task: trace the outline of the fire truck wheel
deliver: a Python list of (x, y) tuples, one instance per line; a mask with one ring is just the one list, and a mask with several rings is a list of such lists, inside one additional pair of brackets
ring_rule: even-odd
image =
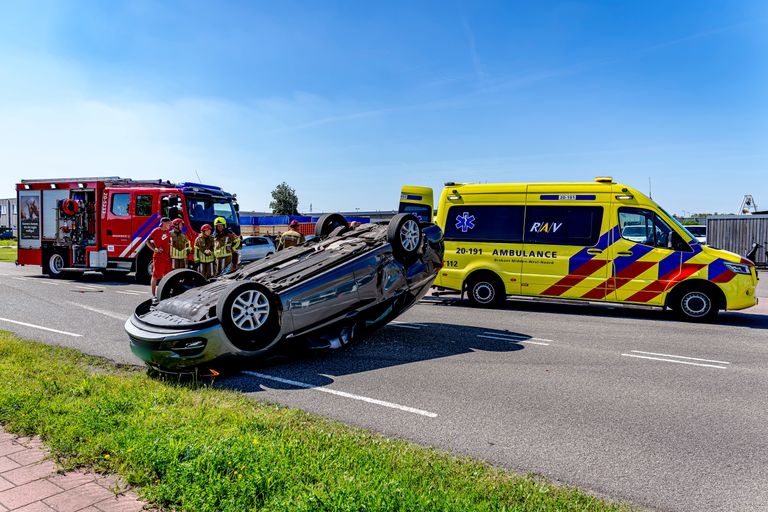
[(387, 231), (387, 239), (392, 247), (394, 257), (403, 264), (407, 264), (415, 258), (421, 244), (422, 234), (417, 218), (413, 215), (408, 213), (402, 213), (394, 216), (390, 221)]
[(263, 350), (270, 346), (280, 331), (280, 322), (279, 301), (274, 293), (261, 284), (248, 281), (234, 283), (228, 289), (221, 293), (216, 309), (217, 316), (227, 337), (234, 346), (241, 350), (251, 352)]
[(147, 249), (144, 249), (139, 255), (136, 261), (136, 281), (143, 284), (149, 284), (150, 282), (153, 268), (151, 252)]
[(318, 220), (315, 227), (315, 236), (320, 239), (324, 238), (331, 234), (336, 229), (341, 226), (348, 227), (348, 224), (345, 218), (341, 214), (335, 213), (329, 213), (321, 216)]
[(59, 252), (50, 252), (43, 259), (43, 269), (44, 273), (53, 278), (63, 278), (66, 274), (63, 269), (68, 266), (65, 257), (65, 255)]
[(177, 269), (168, 273), (160, 282), (157, 289), (157, 295), (159, 300), (164, 300), (179, 295), (188, 290), (204, 285), (208, 282), (202, 274), (190, 269)]

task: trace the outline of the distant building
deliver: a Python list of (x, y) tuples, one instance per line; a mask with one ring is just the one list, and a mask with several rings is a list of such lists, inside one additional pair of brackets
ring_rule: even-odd
[(8, 227), (12, 229), (14, 237), (18, 236), (17, 223), (17, 202), (16, 198), (10, 198), (8, 199), (0, 199), (0, 228), (4, 227)]

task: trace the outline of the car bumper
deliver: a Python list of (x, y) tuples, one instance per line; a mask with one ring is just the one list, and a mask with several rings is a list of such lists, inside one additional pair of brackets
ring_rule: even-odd
[(230, 353), (233, 349), (219, 323), (204, 328), (184, 329), (175, 329), (153, 326), (143, 322), (134, 314), (126, 322), (124, 328), (129, 337), (131, 350), (138, 357), (151, 366), (171, 370), (177, 370), (211, 363)]

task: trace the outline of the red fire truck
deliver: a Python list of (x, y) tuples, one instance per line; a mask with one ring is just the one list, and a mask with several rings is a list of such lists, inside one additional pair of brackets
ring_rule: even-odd
[(176, 184), (162, 180), (140, 181), (115, 177), (77, 178), (23, 180), (16, 185), (17, 192), (19, 239), (17, 265), (42, 265), (43, 272), (53, 277), (60, 277), (68, 273), (81, 273), (89, 270), (135, 272), (138, 280), (146, 282), (151, 274), (152, 253), (145, 246), (146, 239), (164, 216), (184, 219), (187, 236), (193, 242), (203, 224), (213, 224), (215, 217), (224, 217), (229, 228), (239, 235), (238, 205), (234, 196), (215, 186), (187, 182)]

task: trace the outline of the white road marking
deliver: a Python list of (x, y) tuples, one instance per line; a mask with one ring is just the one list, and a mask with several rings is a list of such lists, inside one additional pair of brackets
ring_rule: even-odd
[(69, 304), (93, 312), (112, 318), (125, 322), (130, 315), (126, 315), (118, 313), (100, 309), (73, 302), (69, 302)]
[(11, 323), (52, 332), (56, 333), (70, 336), (75, 337), (82, 337), (82, 335), (65, 331), (55, 329), (37, 325), (24, 322), (17, 321), (5, 318), (0, 318), (0, 321)]
[(646, 356), (634, 354), (630, 354), (622, 353), (621, 356), (646, 359), (667, 362), (682, 364), (698, 366), (716, 368), (723, 369), (727, 369), (727, 366), (722, 366), (707, 364), (696, 363), (692, 362), (673, 359), (660, 358), (656, 357)]
[(16, 280), (25, 281), (29, 281), (33, 282), (47, 285), (52, 286), (59, 286), (59, 283), (55, 283), (44, 279), (35, 279), (27, 277), (12, 277), (12, 279)]
[(393, 321), (390, 323), (401, 324), (406, 324), (419, 327), (429, 327), (427, 326), (429, 325), (420, 323), (412, 322)]
[(698, 358), (683, 356), (660, 353), (656, 353), (636, 350), (631, 350), (632, 353), (646, 354), (649, 355), (669, 357), (690, 360), (706, 362), (713, 363), (726, 364), (730, 364), (730, 362)]
[(148, 292), (128, 291), (116, 291), (116, 293), (121, 294), (136, 296), (139, 295), (143, 295), (148, 294)]
[(528, 343), (540, 345), (548, 346), (552, 340), (540, 338), (529, 338), (524, 336), (506, 335), (485, 334), (481, 334), (476, 337), (506, 341)]
[(419, 330), (422, 328), (417, 326), (412, 325), (402, 322), (391, 321), (388, 325), (391, 325), (397, 327)]
[(336, 390), (312, 385), (301, 382), (291, 380), (251, 371), (243, 371), (242, 373), (268, 380), (270, 380), (298, 387), (327, 393), (343, 397), (404, 411), (432, 418), (436, 418), (438, 414), (427, 411), (398, 404)]

